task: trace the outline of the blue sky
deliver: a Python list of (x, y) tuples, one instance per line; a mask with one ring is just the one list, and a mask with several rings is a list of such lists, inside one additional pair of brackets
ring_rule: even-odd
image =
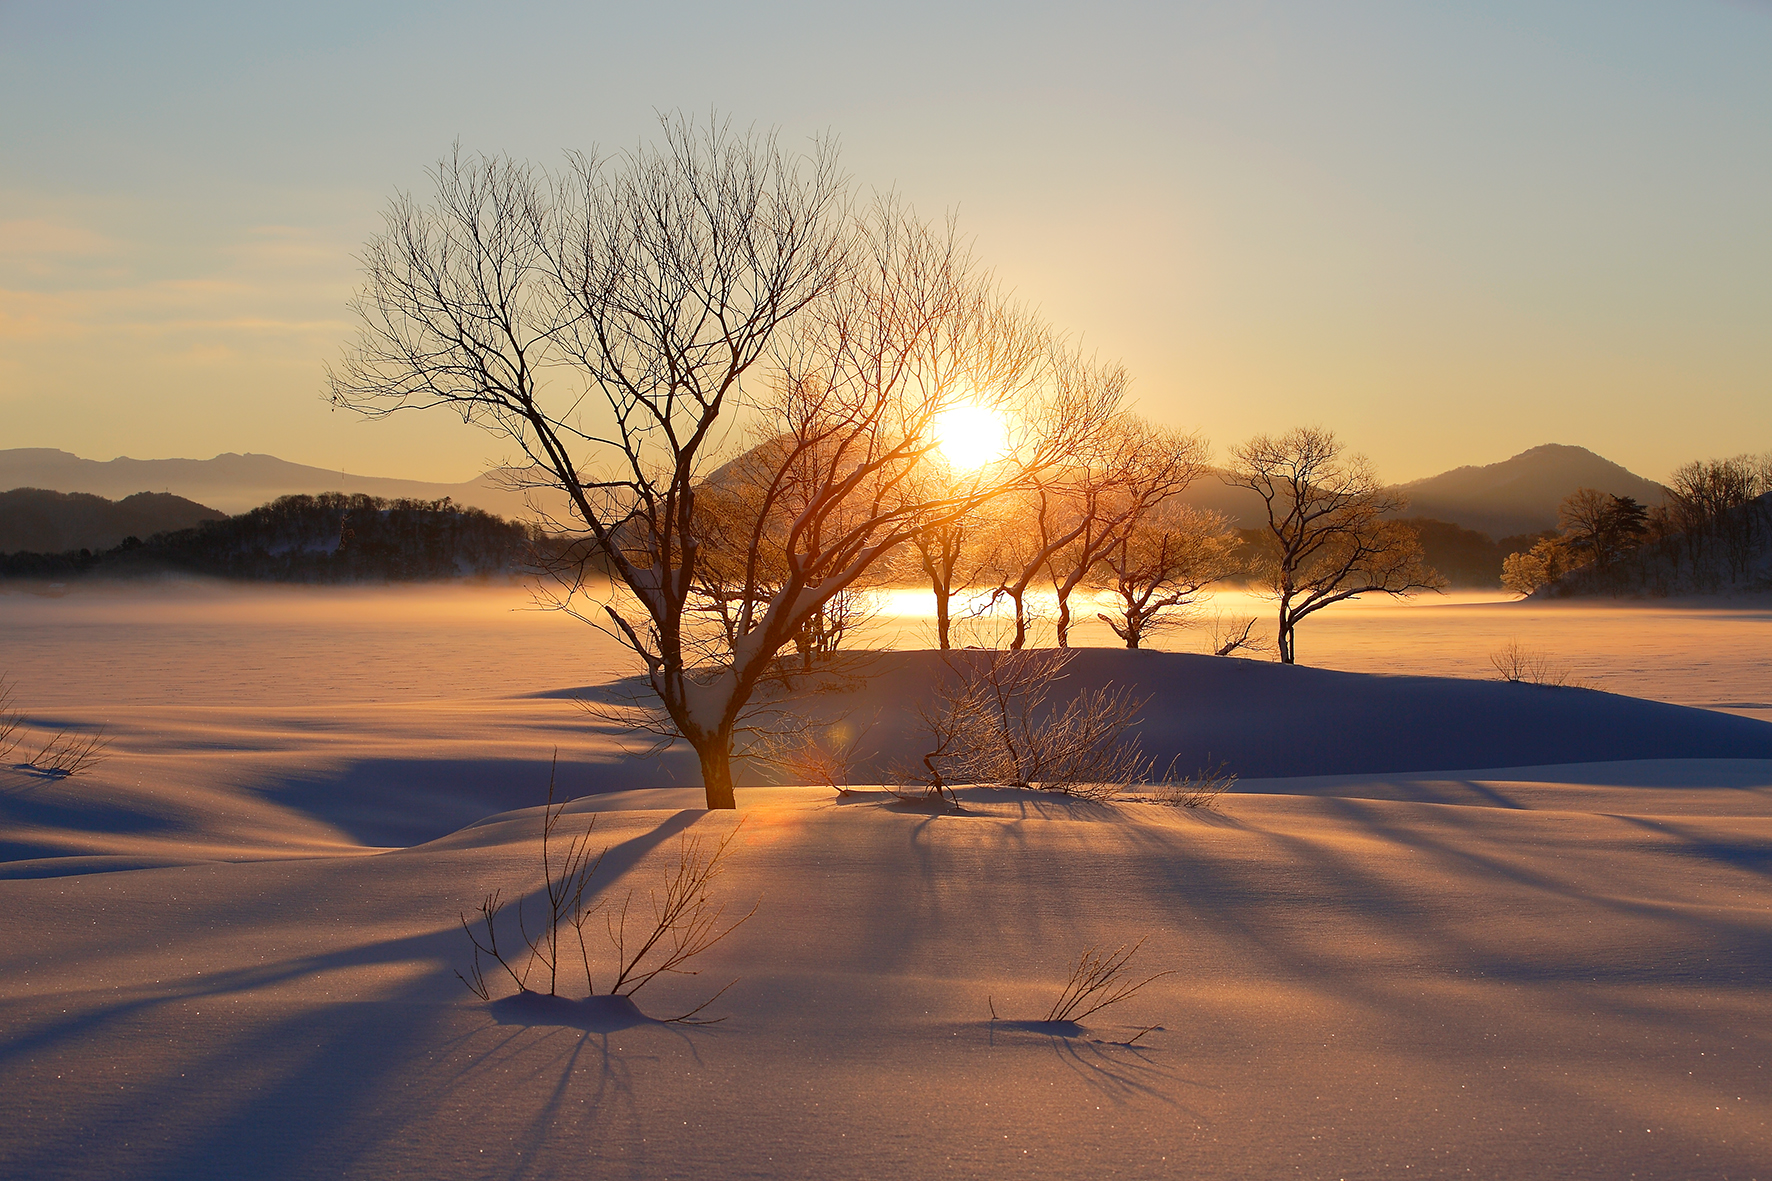
[(364, 424), (324, 406), (322, 371), (346, 341), (357, 250), (396, 188), (424, 188), (424, 169), (452, 144), (553, 162), (564, 149), (628, 144), (651, 131), (656, 110), (718, 111), (798, 139), (827, 129), (842, 138), (846, 168), (864, 185), (897, 188), (930, 215), (953, 209), (1002, 276), (1056, 322), (1131, 366), (1142, 411), (1225, 444), (1306, 421), (1332, 426), (1396, 480), (1501, 458), (1543, 441), (1584, 444), (1655, 478), (1686, 458), (1772, 448), (1772, 11), (1767, 3), (1397, 3), (714, 5), (501, 4), (113, 5), (0, 3), (0, 446), (55, 446), (100, 459), (256, 451), (368, 473), (455, 480), (502, 456), (500, 444), (445, 417)]

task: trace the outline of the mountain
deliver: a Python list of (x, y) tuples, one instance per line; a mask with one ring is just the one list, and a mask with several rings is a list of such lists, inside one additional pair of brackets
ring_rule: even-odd
[(98, 495), (23, 487), (0, 493), (0, 554), (21, 551), (56, 553), (85, 549), (96, 551), (112, 548), (130, 536), (142, 539), (161, 533), (192, 528), (205, 522), (225, 519), (227, 515), (194, 501), (166, 493), (140, 492), (115, 502)]
[[(1536, 447), (1496, 464), (1463, 467), (1395, 487), (1409, 502), (1402, 516), (1440, 521), (1488, 534), (1493, 540), (1557, 528), (1557, 507), (1564, 498), (1581, 487), (1591, 487), (1653, 505), (1661, 502), (1666, 489), (1582, 447), (1551, 444)], [(1183, 496), (1187, 501), (1224, 514), (1236, 528), (1265, 527), (1266, 515), (1260, 498), (1250, 490), (1225, 486), (1216, 471), (1208, 471)]]
[(1398, 490), (1409, 498), (1408, 515), (1445, 521), (1500, 537), (1557, 528), (1557, 507), (1567, 495), (1586, 486), (1614, 495), (1631, 497), (1649, 506), (1662, 502), (1666, 489), (1582, 447), (1550, 444), (1530, 449), (1504, 461), (1483, 466), (1467, 466), (1399, 486)]
[[(239, 513), (284, 495), (340, 491), (393, 499), (450, 500), (513, 519), (527, 518), (523, 494), (501, 486), (494, 473), (461, 483), (435, 483), (355, 475), (288, 462), (269, 455), (226, 453), (207, 460), (182, 459), (93, 461), (53, 448), (0, 449), (0, 489), (30, 487), (118, 498), (146, 490), (173, 493), (229, 513)], [(1589, 487), (1656, 505), (1665, 489), (1582, 447), (1553, 444), (1533, 448), (1497, 464), (1464, 467), (1399, 486), (1409, 500), (1408, 517), (1437, 519), (1499, 538), (1556, 528), (1558, 503), (1578, 488)], [(1236, 527), (1251, 528), (1265, 525), (1265, 511), (1254, 492), (1225, 486), (1215, 472), (1207, 472), (1188, 490), (1183, 499), (1225, 514)], [(557, 492), (547, 499), (563, 507), (563, 500)]]
[(1267, 521), (1266, 508), (1259, 495), (1249, 489), (1230, 486), (1224, 483), (1216, 469), (1208, 469), (1181, 496), (1185, 502), (1223, 515), (1233, 527), (1245, 529), (1265, 528)]
[(206, 460), (186, 459), (142, 460), (123, 457), (104, 462), (86, 459), (49, 447), (0, 450), (0, 490), (27, 487), (118, 498), (147, 490), (175, 494), (235, 515), (285, 495), (330, 492), (360, 493), (387, 499), (439, 500), (448, 497), (457, 503), (513, 518), (524, 514), (523, 495), (502, 487), (488, 476), (457, 484), (425, 482), (355, 475), (293, 463), (269, 455), (225, 453)]

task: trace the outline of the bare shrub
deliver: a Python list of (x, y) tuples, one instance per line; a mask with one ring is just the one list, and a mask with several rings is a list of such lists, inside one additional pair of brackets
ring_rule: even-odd
[(1124, 738), (1147, 701), (1127, 687), (1110, 685), (1084, 690), (1061, 704), (1051, 701), (1055, 687), (1075, 654), (1067, 648), (975, 652), (949, 661), (949, 675), (936, 689), (931, 701), (913, 707), (933, 743), (921, 758), (922, 768), (900, 764), (896, 771), (901, 782), (924, 784), (933, 795), (960, 783), (986, 783), (1047, 790), (1093, 799), (1107, 798), (1149, 777), (1152, 762)]
[(484, 978), (480, 955), (487, 955), (507, 973), (520, 991), (529, 991), (528, 981), (538, 963), (547, 974), (549, 996), (557, 996), (560, 962), (560, 927), (568, 924), (575, 932), (589, 985), (590, 969), (582, 930), (597, 906), (586, 907), (585, 895), (603, 854), (591, 858), (590, 845), (596, 817), (592, 815), (583, 832), (569, 836), (564, 855), (555, 854), (554, 835), (567, 804), (554, 802), (555, 778), (551, 767), (548, 802), (545, 806), (541, 852), (546, 919), (536, 935), (530, 935), (521, 901), (516, 909), (518, 923), (528, 954), (519, 973), (498, 946), (496, 920), (503, 907), (498, 890), (486, 896), (478, 910), (487, 941), (482, 945), (465, 914), (460, 916), (463, 927), (474, 947), (474, 957), (468, 976), (456, 975), (481, 999), (490, 1000), (490, 990)]
[(1238, 775), (1226, 771), (1223, 762), (1209, 768), (1204, 768), (1193, 775), (1177, 779), (1167, 775), (1164, 781), (1156, 785), (1153, 794), (1155, 802), (1168, 806), (1187, 808), (1213, 808), (1220, 797), (1235, 784)]
[(1503, 680), (1512, 683), (1525, 683), (1550, 687), (1588, 687), (1586, 682), (1575, 678), (1567, 666), (1553, 661), (1545, 653), (1522, 646), (1517, 639), (1510, 639), (1506, 645), (1490, 654), (1490, 662)]
[[(102, 727), (90, 733), (63, 729), (46, 741), (35, 755), (24, 764), (47, 778), (67, 778), (82, 773), (104, 760), (110, 742)], [(20, 747), (25, 736), (25, 715), (15, 707), (16, 684), (0, 674), (0, 758), (7, 757)]]
[(1258, 617), (1251, 615), (1240, 616), (1220, 614), (1215, 615), (1209, 626), (1209, 640), (1214, 656), (1229, 656), (1240, 650), (1256, 653), (1265, 653), (1272, 650), (1272, 645), (1265, 636), (1254, 634), (1254, 628), (1258, 621)]
[[(608, 993), (629, 996), (661, 974), (697, 975), (699, 971), (682, 965), (711, 948), (755, 914), (756, 907), (722, 927), (726, 907), (711, 900), (710, 887), (724, 871), (724, 863), (742, 822), (707, 851), (701, 836), (680, 835), (678, 863), (664, 870), (660, 889), (647, 892), (652, 915), (650, 929), (642, 916), (639, 921), (640, 937), (629, 941), (626, 928), (636, 893), (630, 890), (619, 909), (607, 916), (607, 930), (616, 950), (619, 971)], [(730, 988), (735, 979), (691, 1011), (671, 1020), (687, 1021)]]
[(24, 715), (15, 709), (13, 704), (14, 684), (3, 675), (0, 675), (0, 759), (4, 758), (17, 748), (23, 738), (19, 732), (24, 722)]
[(828, 726), (815, 726), (787, 734), (774, 733), (762, 735), (750, 757), (774, 767), (788, 784), (828, 787), (841, 796), (849, 792), (853, 767), (862, 757), (861, 748), (873, 724), (858, 728), (841, 721)]
[(1130, 963), (1148, 936), (1130, 945), (1122, 945), (1112, 953), (1103, 954), (1098, 947), (1085, 950), (1079, 958), (1066, 985), (1043, 1020), (1047, 1022), (1078, 1022), (1096, 1012), (1130, 998), (1155, 980), (1174, 973), (1170, 971), (1159, 972), (1142, 979), (1134, 979), (1130, 972)]
[[(558, 995), (563, 953), (562, 927), (570, 927), (578, 948), (588, 996), (598, 995), (585, 928), (592, 917), (601, 911), (616, 963), (613, 981), (604, 991), (605, 995), (630, 996), (662, 974), (697, 975), (686, 964), (725, 938), (754, 914), (757, 907), (727, 923), (725, 904), (715, 902), (709, 889), (722, 873), (737, 826), (708, 850), (700, 836), (681, 835), (676, 863), (663, 869), (661, 887), (648, 891), (650, 919), (635, 906), (636, 890), (630, 890), (618, 907), (606, 907), (603, 901), (587, 904), (586, 894), (606, 849), (592, 857), (590, 847), (594, 815), (583, 832), (567, 838), (565, 852), (556, 854), (555, 834), (566, 803), (553, 803), (554, 785), (551, 777), (542, 835), (543, 900), (547, 914), (535, 933), (529, 932), (522, 901), (516, 907), (519, 932), (527, 950), (508, 953), (499, 947), (497, 921), (504, 906), (497, 890), (487, 896), (478, 908), (480, 932), (464, 912), (459, 919), (473, 946), (473, 960), (467, 974), (456, 974), (479, 999), (492, 1000), (482, 956), (499, 966), (522, 993), (531, 992), (529, 981), (539, 968), (547, 977), (549, 997)], [(697, 1016), (733, 985), (735, 979), (690, 1011), (663, 1020), (689, 1024), (713, 1024)]]
[(110, 743), (102, 728), (88, 734), (62, 730), (49, 740), (29, 762), (30, 766), (43, 775), (54, 778), (68, 778), (81, 773), (103, 761)]

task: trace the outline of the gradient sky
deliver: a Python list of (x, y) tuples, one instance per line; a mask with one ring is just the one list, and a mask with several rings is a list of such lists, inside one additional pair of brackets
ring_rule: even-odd
[(0, 3), (0, 447), (54, 446), (92, 458), (200, 456), (244, 450), (368, 474), (460, 481), (506, 453), (502, 444), (440, 413), (367, 424), (323, 404), (322, 370), (347, 341), (356, 252), (395, 189), (416, 187), (450, 143), (554, 163), (563, 149), (629, 145), (653, 128), (655, 109), (718, 110), (797, 140), (826, 128), (841, 136), (846, 168), (864, 185), (897, 188), (930, 215), (955, 207), (982, 254), (1022, 296), (1132, 370), (1140, 410), (1224, 444), (1309, 421), (1333, 427), (1396, 481), (1503, 458), (1543, 441), (1582, 444), (1655, 479), (1683, 460), (1772, 446), (1772, 3), (1741, 0), (1143, 4), (549, 4)]

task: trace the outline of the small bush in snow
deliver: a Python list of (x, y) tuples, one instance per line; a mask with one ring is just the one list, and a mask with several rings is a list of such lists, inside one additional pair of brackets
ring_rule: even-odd
[(1090, 948), (1082, 953), (1066, 985), (1044, 1019), (1048, 1022), (1077, 1022), (1102, 1009), (1130, 998), (1147, 985), (1174, 971), (1163, 971), (1136, 981), (1130, 972), (1130, 963), (1148, 936), (1130, 945), (1122, 945), (1112, 953), (1104, 954), (1097, 948)]
[[(544, 915), (535, 933), (530, 933), (522, 901), (515, 907), (518, 930), (527, 953), (499, 947), (498, 920), (504, 905), (497, 890), (486, 896), (479, 908), (477, 925), (463, 912), (460, 921), (474, 948), (469, 973), (456, 975), (480, 1000), (492, 1000), (483, 955), (506, 974), (522, 994), (532, 992), (529, 980), (545, 973), (549, 996), (557, 996), (573, 944), (578, 949), (588, 997), (597, 995), (586, 927), (599, 912), (615, 958), (614, 975), (604, 995), (629, 997), (662, 974), (696, 975), (698, 970), (684, 966), (749, 919), (756, 909), (725, 923), (725, 905), (714, 902), (709, 889), (722, 872), (737, 827), (708, 850), (701, 837), (681, 836), (676, 864), (665, 869), (660, 889), (647, 891), (648, 907), (636, 906), (636, 891), (630, 889), (619, 905), (607, 906), (607, 900), (587, 901), (586, 894), (604, 853), (590, 854), (595, 817), (560, 850), (554, 837), (566, 804), (553, 802), (554, 786), (551, 775), (541, 847)], [(731, 987), (732, 981), (692, 1010), (665, 1020), (691, 1024), (713, 1023), (697, 1016)]]
[(1569, 667), (1554, 662), (1544, 653), (1525, 648), (1516, 640), (1511, 639), (1505, 646), (1490, 654), (1490, 662), (1503, 680), (1512, 683), (1525, 683), (1551, 687), (1587, 687), (1585, 683), (1574, 678)]
[(1055, 689), (1075, 653), (1068, 649), (1022, 649), (959, 653), (949, 659), (950, 676), (937, 688), (931, 700), (914, 707), (932, 743), (917, 765), (897, 767), (900, 782), (922, 784), (933, 795), (964, 782), (1049, 790), (1094, 799), (1108, 798), (1130, 785), (1148, 780), (1153, 762), (1125, 737), (1147, 701), (1127, 688), (1110, 685), (1084, 690), (1065, 701), (1053, 701)]
[(1168, 776), (1164, 782), (1155, 785), (1151, 796), (1156, 802), (1170, 806), (1186, 808), (1212, 808), (1222, 794), (1235, 784), (1237, 776), (1224, 770), (1225, 764), (1221, 763), (1214, 767), (1203, 769), (1195, 774), (1179, 779)]

